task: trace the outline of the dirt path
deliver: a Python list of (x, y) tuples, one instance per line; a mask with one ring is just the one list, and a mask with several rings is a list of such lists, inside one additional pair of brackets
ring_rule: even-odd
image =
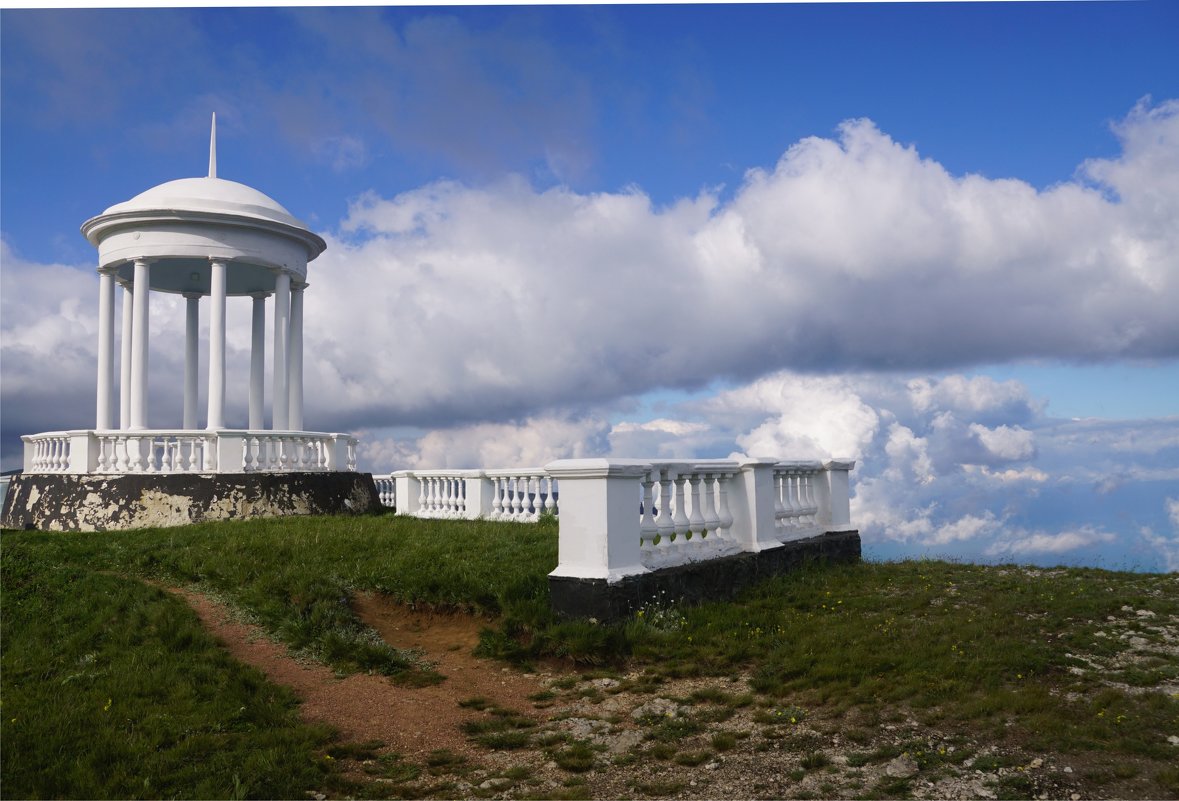
[(425, 687), (402, 687), (379, 675), (352, 675), (342, 678), (323, 665), (296, 661), (285, 647), (267, 638), (259, 627), (233, 620), (228, 610), (208, 597), (190, 590), (172, 589), (190, 604), (210, 632), (239, 660), (263, 671), (271, 681), (291, 687), (303, 702), (300, 711), (305, 720), (327, 723), (337, 728), (346, 740), (361, 742), (379, 740), (402, 754), (420, 756), (441, 748), (462, 754), (471, 748), (459, 725), (474, 714), (458, 706), (459, 700), (479, 696), (510, 709), (529, 709), (527, 696), (543, 689), (538, 678), (501, 668), (471, 655), (484, 622), (466, 615), (446, 615), (409, 610), (374, 596), (361, 596), (354, 603), (359, 616), (395, 648), (417, 650), (448, 679), (439, 684)]

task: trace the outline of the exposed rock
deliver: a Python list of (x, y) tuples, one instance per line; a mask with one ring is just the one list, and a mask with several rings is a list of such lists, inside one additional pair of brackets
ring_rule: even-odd
[(906, 755), (901, 755), (894, 759), (885, 766), (885, 774), (894, 778), (910, 778), (916, 775), (919, 771), (919, 767), (915, 761)]
[(655, 698), (634, 709), (631, 713), (632, 718), (639, 721), (660, 718), (674, 718), (682, 716), (683, 708), (671, 700), (664, 698)]
[(642, 731), (632, 730), (628, 730), (619, 733), (606, 739), (607, 749), (608, 753), (613, 754), (619, 754), (627, 752), (644, 741), (645, 737)]
[(559, 721), (555, 724), (556, 728), (566, 731), (576, 739), (589, 739), (609, 731), (611, 726), (607, 721), (575, 717)]

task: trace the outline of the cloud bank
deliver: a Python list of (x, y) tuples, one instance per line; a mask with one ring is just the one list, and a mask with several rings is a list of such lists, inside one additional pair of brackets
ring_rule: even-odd
[[(364, 310), (319, 331), (322, 358), (317, 373), (330, 388), (339, 376), (356, 389), (331, 401), (358, 410), (358, 421), (374, 408), (402, 423), (435, 424), (444, 420), (514, 418), (551, 405), (593, 403), (663, 387), (695, 388), (716, 380), (747, 381), (773, 370), (935, 370), (1021, 359), (1100, 360), (1179, 357), (1179, 223), (1179, 102), (1137, 106), (1116, 128), (1124, 147), (1118, 158), (1085, 162), (1075, 181), (1039, 191), (1017, 180), (954, 175), (860, 119), (843, 124), (836, 139), (809, 138), (789, 148), (772, 170), (752, 169), (728, 201), (711, 191), (659, 209), (641, 192), (580, 194), (561, 188), (537, 192), (521, 179), (478, 188), (443, 181), (388, 198), (371, 192), (355, 201), (314, 270), (320, 279), (307, 304), (322, 319), (359, 302)], [(1016, 430), (975, 432), (980, 444), (999, 460), (1021, 448)], [(383, 343), (375, 381), (368, 360), (348, 358), (346, 350), (360, 340)]]

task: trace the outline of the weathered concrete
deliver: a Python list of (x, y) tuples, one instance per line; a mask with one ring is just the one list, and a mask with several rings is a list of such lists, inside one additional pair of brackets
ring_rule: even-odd
[(628, 576), (614, 583), (606, 580), (549, 576), (551, 606), (558, 614), (571, 617), (591, 617), (601, 621), (612, 621), (628, 617), (645, 606), (672, 601), (686, 603), (728, 599), (757, 581), (797, 569), (807, 562), (854, 563), (861, 559), (861, 545), (858, 530), (828, 533), (807, 539), (788, 542), (776, 548), (672, 567), (637, 575)]
[(309, 473), (71, 475), (67, 474), (24, 474), (13, 477), (0, 516), (0, 525), (7, 528), (53, 531), (97, 531), (174, 526), (200, 522), (275, 516), (373, 512), (382, 509), (371, 474), (348, 472)]

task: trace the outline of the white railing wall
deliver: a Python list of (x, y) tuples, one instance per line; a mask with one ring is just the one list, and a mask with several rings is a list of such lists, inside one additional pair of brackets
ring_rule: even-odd
[(397, 514), (428, 518), (509, 520), (531, 523), (547, 512), (559, 516), (559, 567), (550, 575), (616, 581), (628, 575), (735, 554), (773, 549), (789, 541), (850, 529), (849, 471), (855, 468), (854, 460), (792, 461), (757, 458), (737, 460), (664, 461), (623, 459), (580, 459), (551, 462), (542, 469), (401, 471), (376, 478), (384, 505), (397, 507)]
[(81, 431), (47, 433), (23, 437), (25, 451), (24, 470), (28, 473), (112, 474), (147, 473), (327, 472), (356, 470), (357, 439), (348, 435), (331, 433), (222, 430), (217, 431), (167, 430), (114, 431)]
[(394, 508), (396, 504), (395, 480), (392, 475), (373, 475), (374, 483), (377, 489), (379, 502), (386, 508)]
[(427, 518), (468, 519), (485, 519), (524, 522), (535, 522), (544, 513), (559, 515), (557, 483), (540, 468), (491, 470), (445, 470), (399, 471), (384, 477), (392, 480), (394, 488), (390, 494), (397, 503), (389, 503), (382, 499), (386, 506), (396, 506), (398, 514)]
[(756, 552), (779, 547), (785, 542), (850, 529), (849, 473), (855, 461), (791, 462), (772, 459), (712, 460), (685, 462), (609, 459), (558, 460), (545, 466), (546, 473), (559, 481), (561, 509), (558, 566), (551, 576), (619, 581), (623, 577), (742, 552)]

